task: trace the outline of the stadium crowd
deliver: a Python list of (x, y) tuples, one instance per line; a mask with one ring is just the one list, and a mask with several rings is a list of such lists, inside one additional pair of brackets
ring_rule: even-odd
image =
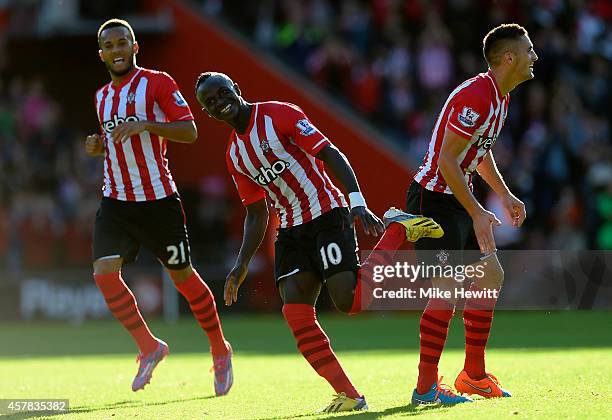
[[(539, 57), (535, 70), (536, 78), (513, 91), (508, 120), (495, 149), (496, 160), (512, 189), (527, 203), (528, 215), (525, 230), (496, 229), (499, 247), (543, 249), (612, 249), (612, 171), (610, 63), (612, 59), (612, 7), (607, 1), (552, 0), (529, 2), (529, 8), (520, 2), (381, 0), (336, 2), (328, 0), (252, 2), (204, 0), (204, 10), (221, 17), (301, 73), (368, 120), (406, 151), (415, 165), (419, 165), (439, 108), (454, 85), (485, 69), (480, 53), (480, 41), (488, 29), (501, 22), (518, 21), (528, 29)], [(99, 200), (101, 161), (88, 158), (83, 150), (84, 133), (74, 132), (64, 119), (61, 106), (45, 92), (45, 85), (38, 79), (26, 80), (3, 71), (0, 57), (0, 270), (19, 270), (23, 267), (41, 268), (89, 265), (91, 225)], [(207, 180), (192, 202), (214, 227), (226, 204), (206, 207), (205, 202), (218, 199), (214, 180)], [(491, 194), (486, 199), (488, 208), (501, 215), (500, 205)], [(192, 220), (192, 232), (199, 224)]]
[(35, 267), (70, 266), (88, 264), (90, 260), (90, 248), (87, 244), (91, 242), (91, 223), (98, 205), (100, 166), (101, 162), (87, 157), (84, 152), (80, 135), (70, 130), (63, 120), (61, 107), (45, 93), (45, 87), (40, 80), (23, 80), (18, 77), (2, 79), (0, 86), (0, 228), (0, 260), (9, 271), (19, 270), (22, 266)]
[[(455, 85), (486, 69), (481, 53), (482, 39), (489, 29), (503, 22), (518, 22), (527, 28), (540, 59), (535, 66), (535, 79), (511, 93), (509, 116), (495, 150), (497, 162), (511, 187), (528, 205), (526, 230), (496, 229), (497, 245), (508, 248), (523, 247), (535, 249), (612, 249), (612, 145), (610, 137), (612, 95), (610, 73), (612, 57), (612, 3), (604, 1), (554, 0), (524, 1), (493, 1), (350, 0), (339, 2), (327, 0), (250, 2), (205, 0), (203, 10), (222, 16), (226, 21), (350, 107), (395, 141), (419, 164), (441, 105)], [(501, 215), (501, 206), (494, 195), (485, 198), (490, 209)]]

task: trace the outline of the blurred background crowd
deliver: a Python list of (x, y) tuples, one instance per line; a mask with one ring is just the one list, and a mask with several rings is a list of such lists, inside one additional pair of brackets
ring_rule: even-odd
[[(493, 27), (506, 22), (517, 22), (527, 28), (539, 58), (535, 68), (536, 78), (511, 93), (509, 116), (494, 151), (498, 164), (510, 187), (528, 206), (527, 230), (521, 232), (511, 228), (496, 229), (497, 243), (500, 247), (542, 249), (612, 249), (612, 144), (610, 138), (611, 117), (612, 3), (608, 1), (553, 0), (521, 1), (450, 0), (445, 1), (395, 0), (350, 0), (338, 2), (329, 0), (240, 2), (207, 0), (205, 9), (220, 16), (257, 43), (354, 110), (401, 146), (417, 168), (425, 152), (435, 120), (448, 94), (459, 83), (487, 69), (482, 54), (482, 37)], [(479, 185), (480, 196), (496, 214), (503, 215), (498, 200)]]
[[(206, 0), (197, 4), (206, 14), (244, 35), (262, 49), (262, 55), (273, 55), (319, 87), (376, 128), (405, 152), (407, 165), (418, 166), (426, 148), (436, 116), (450, 91), (460, 82), (486, 69), (481, 53), (482, 37), (496, 24), (513, 21), (527, 27), (539, 58), (535, 68), (535, 78), (512, 92), (508, 119), (493, 153), (510, 187), (528, 206), (526, 229), (496, 229), (499, 248), (564, 249), (612, 249), (612, 164), (611, 119), (612, 3), (604, 0), (473, 1), (377, 0), (265, 0), (257, 2)], [(9, 20), (0, 36), (0, 270), (89, 265), (92, 222), (99, 202), (102, 171), (100, 160), (88, 158), (83, 151), (84, 134), (68, 124), (59, 99), (51, 97), (41, 79), (7, 71), (8, 55), (4, 47), (11, 30), (25, 30), (24, 19), (42, 20), (45, 1), (0, 2), (0, 18)], [(197, 190), (184, 192), (194, 250), (211, 259), (221, 239), (227, 218), (226, 192), (215, 179), (205, 179)], [(498, 200), (479, 184), (476, 189), (488, 208), (503, 217)]]
[(92, 221), (99, 202), (101, 166), (101, 160), (88, 158), (83, 151), (82, 133), (75, 133), (63, 118), (62, 108), (46, 94), (44, 85), (39, 79), (25, 80), (16, 75), (3, 76), (0, 85), (0, 232), (0, 260), (6, 269), (13, 271), (26, 267), (41, 267), (84, 265), (90, 263), (90, 248), (83, 245), (90, 241)]

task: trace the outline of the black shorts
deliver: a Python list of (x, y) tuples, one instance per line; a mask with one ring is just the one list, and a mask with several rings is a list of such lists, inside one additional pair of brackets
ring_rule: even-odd
[(165, 267), (175, 270), (184, 268), (190, 265), (190, 249), (182, 204), (178, 195), (174, 194), (160, 200), (140, 202), (122, 201), (104, 197), (96, 214), (93, 239), (93, 254), (94, 260), (115, 257), (121, 257), (125, 263), (133, 262), (136, 258), (141, 245), (151, 251)]
[(474, 232), (472, 219), (454, 195), (441, 192), (434, 192), (426, 189), (417, 182), (413, 181), (407, 193), (407, 201), (406, 208), (408, 213), (419, 214), (433, 218), (444, 229), (444, 235), (439, 239), (423, 238), (413, 244), (417, 253), (417, 258), (427, 264), (438, 264), (442, 261), (451, 264), (471, 264), (480, 260), (482, 255)]
[(355, 230), (349, 226), (348, 209), (344, 208), (335, 208), (304, 224), (288, 228), (279, 229), (275, 245), (275, 277), (277, 283), (284, 278), (300, 272), (316, 272), (323, 281), (335, 274), (346, 271), (356, 271), (359, 267), (358, 249)]

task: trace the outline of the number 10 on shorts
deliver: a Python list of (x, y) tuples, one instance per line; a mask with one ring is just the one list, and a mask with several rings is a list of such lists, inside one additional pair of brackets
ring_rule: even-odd
[(185, 244), (182, 240), (178, 246), (174, 245), (167, 246), (167, 250), (171, 255), (167, 260), (168, 265), (175, 265), (184, 263), (187, 261), (186, 256), (185, 248)]
[(333, 265), (338, 265), (342, 260), (342, 253), (340, 248), (337, 243), (333, 242), (325, 246), (325, 245), (320, 248), (321, 259), (323, 263), (323, 268), (328, 270), (330, 262)]

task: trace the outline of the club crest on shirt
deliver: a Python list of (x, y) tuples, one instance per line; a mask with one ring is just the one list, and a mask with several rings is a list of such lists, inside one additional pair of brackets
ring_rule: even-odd
[(180, 92), (180, 91), (177, 90), (172, 93), (176, 105), (183, 107), (187, 107), (188, 105), (187, 103)]
[(458, 119), (461, 124), (466, 127), (474, 127), (478, 118), (479, 118), (480, 114), (476, 113), (472, 108), (468, 107), (464, 107), (461, 113), (458, 113)]
[(134, 92), (129, 92), (127, 95), (126, 100), (128, 105), (131, 104), (135, 103), (135, 101), (136, 97)]
[(270, 149), (270, 145), (268, 140), (266, 139), (262, 139), (260, 142), (260, 146), (263, 153), (267, 153)]
[(313, 134), (316, 132), (316, 128), (312, 125), (308, 119), (300, 119), (296, 124), (296, 128), (300, 129), (300, 134), (303, 136), (308, 136)]

